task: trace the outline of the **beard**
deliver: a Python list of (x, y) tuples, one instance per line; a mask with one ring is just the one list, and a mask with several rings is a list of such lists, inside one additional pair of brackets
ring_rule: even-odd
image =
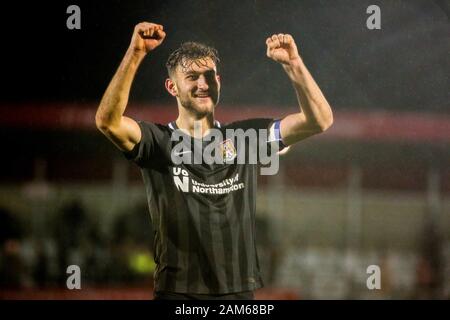
[(194, 97), (187, 94), (179, 96), (180, 104), (186, 109), (200, 117), (204, 116), (213, 112), (219, 100), (219, 94), (215, 93), (211, 93), (211, 94), (207, 101), (201, 102)]

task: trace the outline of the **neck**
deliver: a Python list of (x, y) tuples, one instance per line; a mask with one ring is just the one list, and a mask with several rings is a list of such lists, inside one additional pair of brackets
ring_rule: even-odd
[(189, 113), (185, 111), (184, 112), (180, 112), (176, 121), (178, 128), (186, 131), (192, 136), (196, 138), (202, 138), (207, 134), (210, 129), (214, 127), (214, 112), (210, 113), (201, 115)]

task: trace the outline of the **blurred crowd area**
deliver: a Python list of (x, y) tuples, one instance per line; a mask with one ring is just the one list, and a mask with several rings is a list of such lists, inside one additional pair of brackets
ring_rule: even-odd
[[(256, 223), (258, 252), (264, 281), (268, 291), (288, 290), (293, 298), (308, 299), (448, 299), (450, 295), (450, 238), (448, 233), (450, 222), (450, 198), (445, 194), (441, 196), (437, 207), (431, 206), (426, 192), (360, 190), (351, 184), (334, 187), (292, 186), (284, 180), (293, 174), (283, 170), (277, 176), (261, 179)], [(74, 264), (80, 266), (83, 287), (145, 287), (151, 292), (155, 265), (153, 259), (153, 232), (143, 186), (140, 182), (97, 184), (60, 184), (35, 181), (19, 185), (1, 186), (0, 201), (1, 248), (0, 257), (0, 290), (15, 290), (57, 288), (66, 289), (67, 267)], [(365, 284), (369, 276), (366, 269), (371, 265), (378, 265), (381, 271), (381, 290), (369, 290)]]
[(66, 272), (69, 265), (75, 265), (80, 266), (83, 286), (108, 286), (123, 285), (131, 287), (136, 286), (144, 286), (153, 287), (152, 279), (155, 266), (152, 253), (153, 233), (149, 217), (145, 205), (132, 208), (128, 211), (117, 215), (112, 222), (111, 229), (107, 234), (101, 227), (103, 222), (101, 217), (96, 217), (84, 207), (82, 200), (74, 199), (57, 209), (56, 215), (50, 217), (47, 211), (35, 210), (31, 213), (39, 217), (23, 216), (4, 208), (0, 208), (1, 242), (0, 267), (0, 285), (4, 289), (47, 288), (66, 287), (66, 280), (71, 273)]

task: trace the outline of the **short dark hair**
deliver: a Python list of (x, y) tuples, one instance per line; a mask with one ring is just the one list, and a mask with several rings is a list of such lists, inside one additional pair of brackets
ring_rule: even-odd
[(180, 47), (171, 53), (166, 63), (167, 71), (168, 69), (169, 77), (173, 73), (179, 64), (184, 70), (190, 67), (193, 61), (201, 59), (210, 58), (215, 63), (217, 68), (220, 61), (217, 50), (214, 48), (199, 42), (186, 42), (182, 43)]

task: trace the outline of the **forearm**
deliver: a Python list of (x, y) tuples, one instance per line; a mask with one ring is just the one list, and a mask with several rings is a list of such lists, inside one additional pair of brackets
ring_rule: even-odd
[(103, 96), (96, 114), (96, 121), (97, 127), (111, 127), (119, 124), (127, 106), (131, 87), (134, 78), (139, 66), (145, 55), (137, 53), (132, 50), (128, 50), (123, 59), (120, 65)]
[(316, 127), (321, 130), (327, 129), (333, 123), (333, 117), (331, 108), (319, 87), (304, 64), (301, 58), (298, 58), (289, 65), (283, 64), (283, 67), (291, 81), (295, 89), (300, 108), (300, 114), (301, 112), (312, 127)]

